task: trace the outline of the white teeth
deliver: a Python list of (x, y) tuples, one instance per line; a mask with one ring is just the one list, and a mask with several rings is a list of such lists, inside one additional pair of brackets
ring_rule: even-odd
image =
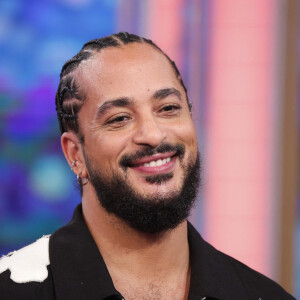
[(148, 167), (154, 167), (163, 165), (171, 161), (171, 159), (169, 156), (168, 158), (160, 159), (159, 159), (156, 161), (152, 161), (148, 163), (143, 164), (143, 166)]
[(160, 158), (156, 163), (157, 166), (161, 166), (163, 163), (163, 162)]

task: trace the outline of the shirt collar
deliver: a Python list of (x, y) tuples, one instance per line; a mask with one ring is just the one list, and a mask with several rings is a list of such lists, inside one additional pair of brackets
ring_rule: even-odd
[(232, 258), (218, 251), (212, 246), (202, 239), (200, 235), (192, 225), (188, 222), (188, 236), (190, 252), (191, 266), (191, 278), (189, 296), (188, 300), (201, 299), (242, 299), (246, 300), (245, 297), (243, 283), (237, 275), (232, 263), (230, 261)]
[[(51, 235), (49, 244), (51, 269), (56, 293), (58, 299), (105, 299), (116, 295), (116, 299), (122, 299), (122, 295), (116, 290), (103, 259), (85, 223), (82, 213), (82, 208), (81, 204), (76, 207), (71, 221), (66, 225)], [(219, 257), (217, 250), (203, 240), (200, 235), (192, 225), (188, 222), (188, 237), (190, 250), (191, 264), (191, 278), (189, 295), (188, 300), (211, 299), (220, 299), (224, 297), (224, 293), (233, 299), (242, 299), (237, 291), (236, 280), (232, 280), (232, 276), (235, 272), (229, 268), (229, 264)]]
[(58, 299), (104, 299), (110, 296), (117, 295), (116, 299), (122, 299), (121, 295), (114, 287), (113, 283), (103, 259), (84, 221), (82, 213), (82, 207), (80, 203), (75, 210), (71, 222), (51, 235), (49, 247), (50, 253), (50, 260), (55, 292)]

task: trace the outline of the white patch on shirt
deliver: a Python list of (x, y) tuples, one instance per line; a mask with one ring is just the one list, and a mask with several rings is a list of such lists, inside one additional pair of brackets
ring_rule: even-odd
[(0, 260), (0, 274), (8, 269), (9, 269), (11, 273), (10, 277), (14, 282), (19, 283), (26, 283), (34, 281), (37, 282), (43, 282), (48, 276), (48, 271), (46, 266), (50, 264), (49, 253), (49, 240), (50, 234), (39, 239), (35, 242), (17, 251), (13, 251), (6, 256), (3, 256)]

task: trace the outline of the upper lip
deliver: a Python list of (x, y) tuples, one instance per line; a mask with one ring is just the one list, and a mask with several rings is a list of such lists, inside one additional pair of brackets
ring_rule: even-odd
[(174, 156), (177, 152), (176, 151), (172, 151), (172, 152), (159, 153), (136, 160), (131, 163), (132, 166), (135, 166), (151, 162), (152, 161), (157, 161), (157, 160), (166, 158)]

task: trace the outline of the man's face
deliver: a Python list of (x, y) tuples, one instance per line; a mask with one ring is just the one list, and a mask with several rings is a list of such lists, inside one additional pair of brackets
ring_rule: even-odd
[(180, 193), (189, 170), (194, 166), (197, 159), (197, 143), (195, 131), (190, 114), (185, 93), (174, 72), (168, 60), (158, 51), (146, 44), (135, 43), (119, 48), (107, 48), (96, 54), (82, 65), (77, 75), (80, 85), (87, 94), (87, 98), (79, 114), (79, 122), (81, 131), (84, 136), (84, 149), (89, 177), (99, 176), (103, 182), (110, 183), (115, 178), (125, 182), (135, 194), (149, 200), (154, 199), (168, 199)]

